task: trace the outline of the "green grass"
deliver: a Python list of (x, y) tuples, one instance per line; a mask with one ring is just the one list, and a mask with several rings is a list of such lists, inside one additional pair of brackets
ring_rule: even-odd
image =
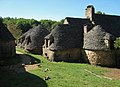
[[(98, 75), (103, 76), (103, 73), (106, 72), (102, 67), (94, 66), (92, 66), (88, 64), (73, 63), (59, 62), (50, 62), (43, 57), (42, 56), (33, 54), (27, 53), (22, 50), (18, 48), (17, 47), (17, 51), (19, 51), (31, 56), (35, 58), (40, 60), (41, 62), (41, 67), (38, 69), (27, 72), (23, 74), (16, 74), (11, 72), (1, 71), (0, 72), (0, 87), (120, 87), (120, 80), (111, 80), (103, 78), (99, 78), (93, 75), (88, 72), (87, 72), (83, 69), (86, 69), (93, 72)], [(51, 79), (45, 81), (42, 79), (46, 76), (49, 76)], [(46, 73), (45, 71), (46, 67), (48, 69), (49, 69)], [(6, 73), (3, 73), (4, 72)]]

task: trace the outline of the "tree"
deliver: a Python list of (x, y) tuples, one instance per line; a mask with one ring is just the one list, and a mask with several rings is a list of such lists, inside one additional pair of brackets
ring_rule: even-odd
[(50, 31), (58, 24), (60, 24), (60, 22), (49, 20), (40, 20), (40, 23), (44, 25), (46, 29)]
[(63, 18), (61, 21), (46, 20), (42, 20), (38, 21), (34, 19), (30, 19), (20, 18), (15, 18), (17, 17), (13, 18), (8, 17), (2, 18), (1, 16), (0, 20), (2, 20), (4, 24), (5, 24), (16, 39), (20, 37), (20, 35), (21, 35), (26, 32), (30, 29), (34, 27), (40, 25), (38, 24), (43, 24), (43, 26), (46, 26), (44, 27), (50, 31), (57, 25), (59, 24), (63, 24), (64, 20)]
[(0, 21), (3, 21), (3, 19), (4, 18), (0, 17)]
[(119, 48), (120, 50), (120, 37), (116, 39), (114, 45), (115, 48)]
[(61, 19), (60, 22), (62, 24), (63, 24), (65, 19)]
[(9, 21), (7, 25), (7, 27), (14, 37), (17, 39), (22, 35), (22, 30), (17, 27), (14, 21)]
[(100, 11), (97, 11), (96, 14), (101, 14), (105, 15), (105, 13)]
[(13, 35), (16, 39), (20, 37), (20, 35), (21, 35), (26, 32), (31, 28), (34, 26), (38, 26), (36, 25), (41, 24), (39, 22), (33, 19), (29, 19), (19, 18), (15, 18), (5, 17), (7, 18), (3, 18), (4, 25), (5, 24), (6, 24), (8, 28)]

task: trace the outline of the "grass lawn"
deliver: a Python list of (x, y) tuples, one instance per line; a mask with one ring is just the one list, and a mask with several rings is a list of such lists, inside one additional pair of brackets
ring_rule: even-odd
[[(112, 79), (113, 80), (103, 78), (99, 78), (92, 74), (86, 71), (85, 70), (85, 69), (91, 71), (96, 74), (100, 76), (103, 76), (103, 73), (106, 72), (102, 67), (94, 66), (87, 64), (74, 63), (58, 62), (50, 62), (43, 57), (42, 56), (33, 54), (27, 53), (22, 50), (18, 48), (17, 47), (17, 51), (23, 52), (23, 53), (31, 56), (35, 58), (40, 60), (41, 61), (40, 65), (42, 66), (38, 69), (29, 71), (30, 72), (22, 73), (14, 73), (9, 71), (1, 70), (0, 71), (0, 87), (120, 87), (120, 80), (116, 80)], [(49, 76), (50, 78), (50, 79), (45, 81), (43, 78), (46, 76)], [(48, 69), (47, 70), (47, 71), (44, 70)]]

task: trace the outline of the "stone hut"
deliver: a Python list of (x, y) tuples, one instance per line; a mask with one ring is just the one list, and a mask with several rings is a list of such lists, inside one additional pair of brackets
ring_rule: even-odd
[(96, 25), (98, 26), (92, 27), (94, 28), (89, 31), (90, 32), (84, 33), (84, 47), (83, 45), (84, 52), (83, 50), (84, 57), (88, 59), (90, 63), (90, 64), (95, 65), (107, 66), (111, 67), (115, 67), (116, 63), (115, 54), (114, 47), (114, 43), (115, 37), (111, 34), (106, 32), (105, 29), (103, 29), (100, 25)]
[[(97, 14), (95, 13), (95, 9), (92, 5), (88, 5), (90, 6), (87, 6), (86, 13), (86, 18), (90, 20), (93, 26), (94, 26), (100, 25), (102, 28), (102, 29), (106, 30), (104, 31), (110, 34), (115, 36), (115, 38), (120, 37), (120, 16), (114, 15), (101, 14)], [(119, 54), (118, 50), (113, 50), (111, 51), (116, 51), (116, 54), (113, 55), (116, 56), (116, 60), (115, 58), (116, 62), (117, 67), (120, 67), (120, 52)], [(90, 29), (88, 27), (85, 29), (85, 26), (84, 28), (84, 32), (86, 30), (88, 32)], [(110, 43), (110, 45), (112, 45), (112, 46), (109, 47), (113, 48), (113, 45), (113, 44)], [(86, 25), (88, 26), (90, 25)]]
[(78, 26), (65, 24), (61, 24), (63, 25), (59, 25), (54, 28), (50, 34), (45, 37), (45, 43), (43, 47), (43, 55), (49, 59), (47, 60), (54, 61), (61, 61), (74, 62), (83, 61), (83, 59), (81, 59), (82, 47), (83, 46), (82, 39), (81, 35), (82, 35), (81, 29), (78, 28)]
[(44, 37), (49, 34), (49, 31), (46, 29), (45, 29), (43, 25), (38, 25), (38, 26), (31, 29), (21, 36), (18, 41), (18, 46), (24, 49), (29, 52), (38, 54), (42, 54), (42, 46), (44, 43)]
[(15, 38), (13, 36), (4, 24), (0, 21), (0, 59), (5, 59), (6, 58), (15, 56), (16, 52), (15, 45)]
[[(43, 55), (47, 57), (49, 60), (54, 61), (79, 61), (83, 60), (84, 62), (88, 62), (94, 65), (108, 66), (112, 66), (113, 68), (116, 64), (120, 65), (120, 53), (119, 56), (117, 51), (115, 54), (114, 43), (114, 39), (115, 41), (116, 37), (120, 37), (120, 16), (101, 14), (97, 14), (95, 13), (95, 9), (92, 5), (88, 5), (86, 9), (86, 18), (76, 18), (66, 17), (63, 24), (56, 27), (53, 30), (49, 35), (45, 37), (45, 43), (43, 47)], [(117, 52), (117, 57), (115, 57), (115, 56)], [(83, 51), (81, 54), (81, 50), (83, 50)], [(84, 57), (82, 57), (80, 56), (84, 55)]]

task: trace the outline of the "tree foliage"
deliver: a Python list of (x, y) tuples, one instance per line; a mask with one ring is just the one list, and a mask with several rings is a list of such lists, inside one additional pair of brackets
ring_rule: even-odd
[(38, 21), (34, 19), (30, 19), (20, 18), (14, 18), (6, 17), (4, 18), (0, 17), (0, 20), (3, 21), (3, 22), (7, 27), (9, 30), (17, 40), (22, 34), (26, 32), (30, 29), (34, 27), (40, 25), (38, 24), (43, 24), (47, 30), (48, 29), (50, 31), (57, 25), (63, 23), (63, 20), (59, 21), (47, 20), (42, 20)]
[[(15, 22), (13, 23), (17, 26), (16, 27), (22, 30), (22, 33), (24, 33), (30, 29), (31, 28), (40, 24), (41, 23), (33, 19), (28, 19), (20, 18), (16, 19), (18, 18), (13, 18), (7, 17), (3, 19), (5, 24), (7, 24), (8, 27), (10, 26), (9, 22)], [(10, 28), (8, 28), (8, 29), (9, 29)]]
[(0, 17), (0, 21), (3, 21), (3, 19), (4, 18)]
[(100, 11), (97, 11), (96, 14), (101, 14), (105, 15), (105, 13)]
[(114, 45), (115, 48), (119, 48), (120, 50), (120, 37), (116, 39)]
[(61, 23), (57, 21), (47, 20), (40, 20), (40, 23), (44, 25), (46, 29), (48, 29), (50, 32), (56, 25), (61, 24)]

